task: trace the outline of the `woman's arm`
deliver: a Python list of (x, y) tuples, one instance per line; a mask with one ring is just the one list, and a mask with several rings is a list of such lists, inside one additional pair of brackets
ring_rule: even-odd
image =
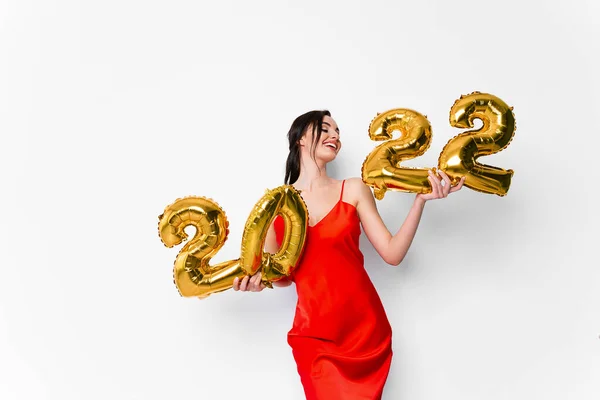
[(399, 265), (408, 251), (417, 230), (423, 210), (425, 204), (425, 200), (415, 200), (403, 224), (396, 234), (392, 235), (385, 225), (377, 209), (374, 197), (369, 187), (362, 182), (358, 177), (347, 181), (353, 186), (353, 192), (357, 193), (358, 200), (356, 208), (364, 231), (367, 237), (383, 260), (390, 265)]
[(440, 171), (447, 186), (442, 186), (439, 178), (431, 173), (429, 177), (432, 187), (432, 192), (424, 195), (420, 194), (416, 196), (412, 206), (403, 224), (396, 234), (392, 235), (384, 224), (378, 211), (370, 188), (361, 181), (360, 177), (347, 180), (352, 186), (352, 191), (357, 194), (357, 209), (360, 221), (367, 237), (383, 260), (390, 265), (399, 265), (402, 261), (410, 248), (418, 227), (426, 201), (439, 198), (446, 197), (449, 193), (460, 190), (464, 181), (464, 177), (457, 186), (451, 187), (449, 177)]

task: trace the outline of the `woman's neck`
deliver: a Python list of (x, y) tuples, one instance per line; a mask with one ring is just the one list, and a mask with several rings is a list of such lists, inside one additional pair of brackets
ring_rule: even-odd
[(327, 174), (325, 163), (317, 164), (314, 160), (310, 159), (306, 162), (304, 158), (301, 162), (300, 174), (294, 185), (298, 189), (310, 192), (314, 190), (331, 184), (332, 180)]

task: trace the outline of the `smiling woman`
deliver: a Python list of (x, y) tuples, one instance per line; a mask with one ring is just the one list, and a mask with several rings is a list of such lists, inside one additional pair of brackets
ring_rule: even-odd
[[(345, 400), (380, 399), (389, 372), (392, 356), (392, 331), (382, 303), (364, 267), (364, 259), (359, 247), (361, 223), (367, 237), (384, 260), (391, 265), (398, 265), (405, 256), (415, 235), (426, 200), (442, 198), (460, 189), (464, 180), (452, 187), (449, 177), (442, 172), (442, 179), (430, 171), (429, 178), (433, 191), (427, 194), (418, 194), (404, 224), (394, 236), (388, 231), (378, 212), (370, 189), (358, 177), (339, 181), (327, 176), (326, 165), (335, 159), (341, 148), (339, 127), (328, 111), (312, 111), (298, 117), (293, 123), (288, 133), (289, 151), (286, 167), (285, 182), (299, 189), (309, 211), (309, 227), (302, 259), (288, 280), (275, 282), (274, 286), (284, 287), (296, 283), (298, 298), (293, 326), (287, 335), (307, 399)], [(277, 217), (271, 227), (266, 240), (265, 251), (276, 253), (283, 238), (283, 218)], [(264, 287), (259, 274), (234, 281), (234, 291), (261, 291)]]

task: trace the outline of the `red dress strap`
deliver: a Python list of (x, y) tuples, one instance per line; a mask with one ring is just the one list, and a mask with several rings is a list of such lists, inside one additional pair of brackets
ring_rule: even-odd
[(345, 180), (343, 180), (342, 183), (340, 196), (339, 201), (342, 201), (343, 194), (344, 188)]

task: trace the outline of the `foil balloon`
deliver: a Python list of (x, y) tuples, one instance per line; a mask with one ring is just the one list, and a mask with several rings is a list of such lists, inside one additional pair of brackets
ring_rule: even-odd
[(453, 127), (462, 128), (474, 128), (474, 119), (479, 119), (484, 123), (480, 129), (464, 132), (451, 139), (444, 147), (439, 157), (438, 168), (447, 173), (455, 184), (462, 176), (466, 177), (464, 185), (476, 191), (503, 196), (508, 192), (514, 171), (478, 163), (476, 158), (496, 153), (507, 147), (513, 138), (516, 129), (515, 120), (512, 110), (506, 103), (494, 95), (479, 92), (475, 92), (459, 98), (453, 105), (450, 112), (450, 123)]
[[(208, 198), (192, 196), (180, 199), (169, 205), (159, 217), (158, 231), (161, 240), (168, 248), (178, 245), (189, 238), (184, 230), (189, 225), (197, 228), (193, 238), (183, 246), (176, 259), (173, 271), (175, 285), (182, 296), (205, 298), (212, 294), (224, 291), (232, 287), (234, 279), (262, 272), (262, 280), (267, 286), (272, 287), (271, 283), (291, 274), (303, 252), (308, 222), (308, 210), (298, 191), (290, 185), (285, 185), (269, 191), (257, 202), (247, 220), (242, 238), (241, 257), (213, 265), (209, 265), (210, 259), (223, 247), (228, 235), (228, 223), (225, 213), (217, 203)], [(282, 215), (285, 222), (286, 231), (284, 239), (277, 254), (263, 253), (264, 244), (269, 226), (277, 215)]]
[(192, 225), (197, 229), (193, 238), (183, 246), (176, 259), (173, 272), (175, 285), (183, 297), (205, 297), (231, 288), (236, 277), (241, 278), (247, 274), (242, 268), (239, 259), (224, 262), (213, 266), (209, 265), (210, 260), (222, 247), (228, 236), (228, 223), (225, 213), (217, 203), (209, 198), (192, 196), (176, 200), (173, 204), (166, 207), (163, 213), (159, 217), (159, 237), (166, 247), (172, 247), (181, 243), (188, 237), (183, 228)]
[[(369, 135), (372, 140), (386, 142), (376, 147), (366, 158), (362, 166), (362, 181), (373, 188), (375, 197), (381, 201), (387, 190), (422, 193), (430, 192), (431, 188), (428, 178), (428, 168), (414, 168), (401, 166), (402, 161), (417, 157), (425, 153), (430, 145), (432, 135), (431, 126), (426, 117), (415, 111), (407, 109), (393, 109), (377, 115), (372, 121), (369, 127)], [(396, 130), (401, 131), (398, 139), (392, 140), (392, 133)]]
[[(306, 205), (299, 192), (292, 185), (284, 185), (272, 190), (267, 190), (265, 195), (256, 203), (247, 220), (242, 237), (241, 255), (240, 259), (243, 268), (250, 276), (261, 270), (263, 283), (270, 285), (271, 282), (279, 280), (290, 275), (296, 266), (303, 251), (308, 223), (308, 211)], [(281, 215), (285, 223), (285, 234), (279, 250), (274, 254), (263, 252), (266, 237), (268, 229), (277, 215)]]

